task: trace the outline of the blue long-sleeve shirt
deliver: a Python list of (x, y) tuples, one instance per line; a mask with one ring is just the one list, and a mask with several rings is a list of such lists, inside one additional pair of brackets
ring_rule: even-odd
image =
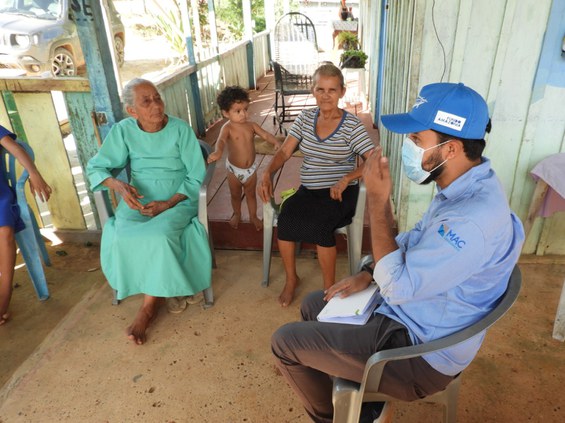
[[(508, 280), (513, 268), (519, 257), (524, 235), (522, 224), (509, 207), (503, 188), (491, 167), (489, 159), (483, 158), (483, 162), (469, 170), (436, 195), (424, 216), (412, 230), (398, 235), (395, 240), (399, 248), (377, 262), (374, 273), (375, 280), (380, 286), (383, 302), (376, 311), (404, 324), (408, 329), (413, 343), (417, 344), (444, 337), (471, 325), (481, 318), (493, 308), (506, 289)], [(464, 369), (476, 355), (484, 338), (485, 331), (463, 343), (440, 352), (428, 354), (423, 357), (432, 367), (446, 375), (455, 375)]]

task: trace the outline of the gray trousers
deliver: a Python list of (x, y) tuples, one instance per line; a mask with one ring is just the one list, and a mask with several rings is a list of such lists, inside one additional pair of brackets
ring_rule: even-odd
[[(407, 330), (403, 325), (381, 314), (375, 314), (364, 326), (319, 322), (315, 319), (325, 304), (323, 291), (316, 291), (306, 297), (301, 306), (302, 322), (289, 323), (278, 329), (272, 336), (272, 349), (277, 365), (289, 384), (299, 397), (312, 420), (319, 423), (331, 423), (333, 418), (332, 389), (333, 384), (330, 376), (336, 376), (361, 383), (366, 362), (371, 355), (378, 351), (412, 345)], [(423, 359), (419, 358), (388, 363), (383, 373), (379, 390), (383, 392), (408, 401), (424, 397), (444, 389), (453, 377), (444, 375), (434, 369)]]

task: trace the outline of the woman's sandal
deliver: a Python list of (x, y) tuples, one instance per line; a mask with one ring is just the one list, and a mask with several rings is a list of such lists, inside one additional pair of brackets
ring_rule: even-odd
[(190, 305), (195, 305), (200, 303), (203, 302), (204, 298), (203, 296), (203, 292), (200, 292), (193, 295), (189, 296), (186, 297), (186, 302)]
[(186, 309), (188, 305), (187, 302), (186, 297), (168, 297), (170, 298), (166, 298), (166, 306), (169, 313), (177, 314), (182, 312)]

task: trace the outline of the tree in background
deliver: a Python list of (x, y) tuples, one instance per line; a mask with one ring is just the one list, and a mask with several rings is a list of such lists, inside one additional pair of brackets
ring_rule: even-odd
[[(155, 26), (159, 34), (165, 37), (177, 55), (174, 61), (178, 64), (187, 62), (187, 56), (183, 22), (181, 10), (181, 2), (187, 1), (189, 9), (190, 19), (193, 15), (191, 0), (144, 0), (144, 9), (155, 18)], [(216, 24), (220, 44), (231, 44), (242, 40), (244, 31), (244, 22), (242, 14), (242, 0), (215, 0)], [(210, 26), (207, 0), (198, 0), (198, 12), (201, 31), (200, 37), (203, 49), (211, 48)], [(254, 25), (253, 32), (258, 33), (266, 29), (264, 5), (264, 0), (251, 0), (251, 12)], [(277, 1), (275, 7), (275, 13), (278, 19), (283, 13), (283, 1)], [(290, 0), (290, 10), (298, 10), (298, 0)], [(193, 41), (196, 37), (194, 23), (191, 27)]]
[[(230, 43), (242, 40), (244, 31), (244, 26), (242, 12), (243, 7), (242, 0), (219, 0), (215, 1), (218, 35), (223, 42)], [(266, 26), (264, 8), (264, 0), (251, 0), (251, 13), (254, 24), (253, 32), (258, 33), (265, 30)]]

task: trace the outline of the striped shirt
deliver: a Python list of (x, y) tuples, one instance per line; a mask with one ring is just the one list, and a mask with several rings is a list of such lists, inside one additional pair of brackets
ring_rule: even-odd
[[(300, 151), (305, 155), (301, 168), (301, 184), (310, 189), (317, 189), (330, 188), (344, 176), (354, 170), (356, 166), (356, 155), (361, 156), (375, 147), (361, 121), (355, 116), (344, 110), (342, 119), (334, 132), (324, 139), (320, 139), (315, 130), (319, 113), (319, 108), (303, 110), (291, 127), (289, 134), (298, 140)], [(358, 181), (353, 181), (349, 184), (356, 184)]]

